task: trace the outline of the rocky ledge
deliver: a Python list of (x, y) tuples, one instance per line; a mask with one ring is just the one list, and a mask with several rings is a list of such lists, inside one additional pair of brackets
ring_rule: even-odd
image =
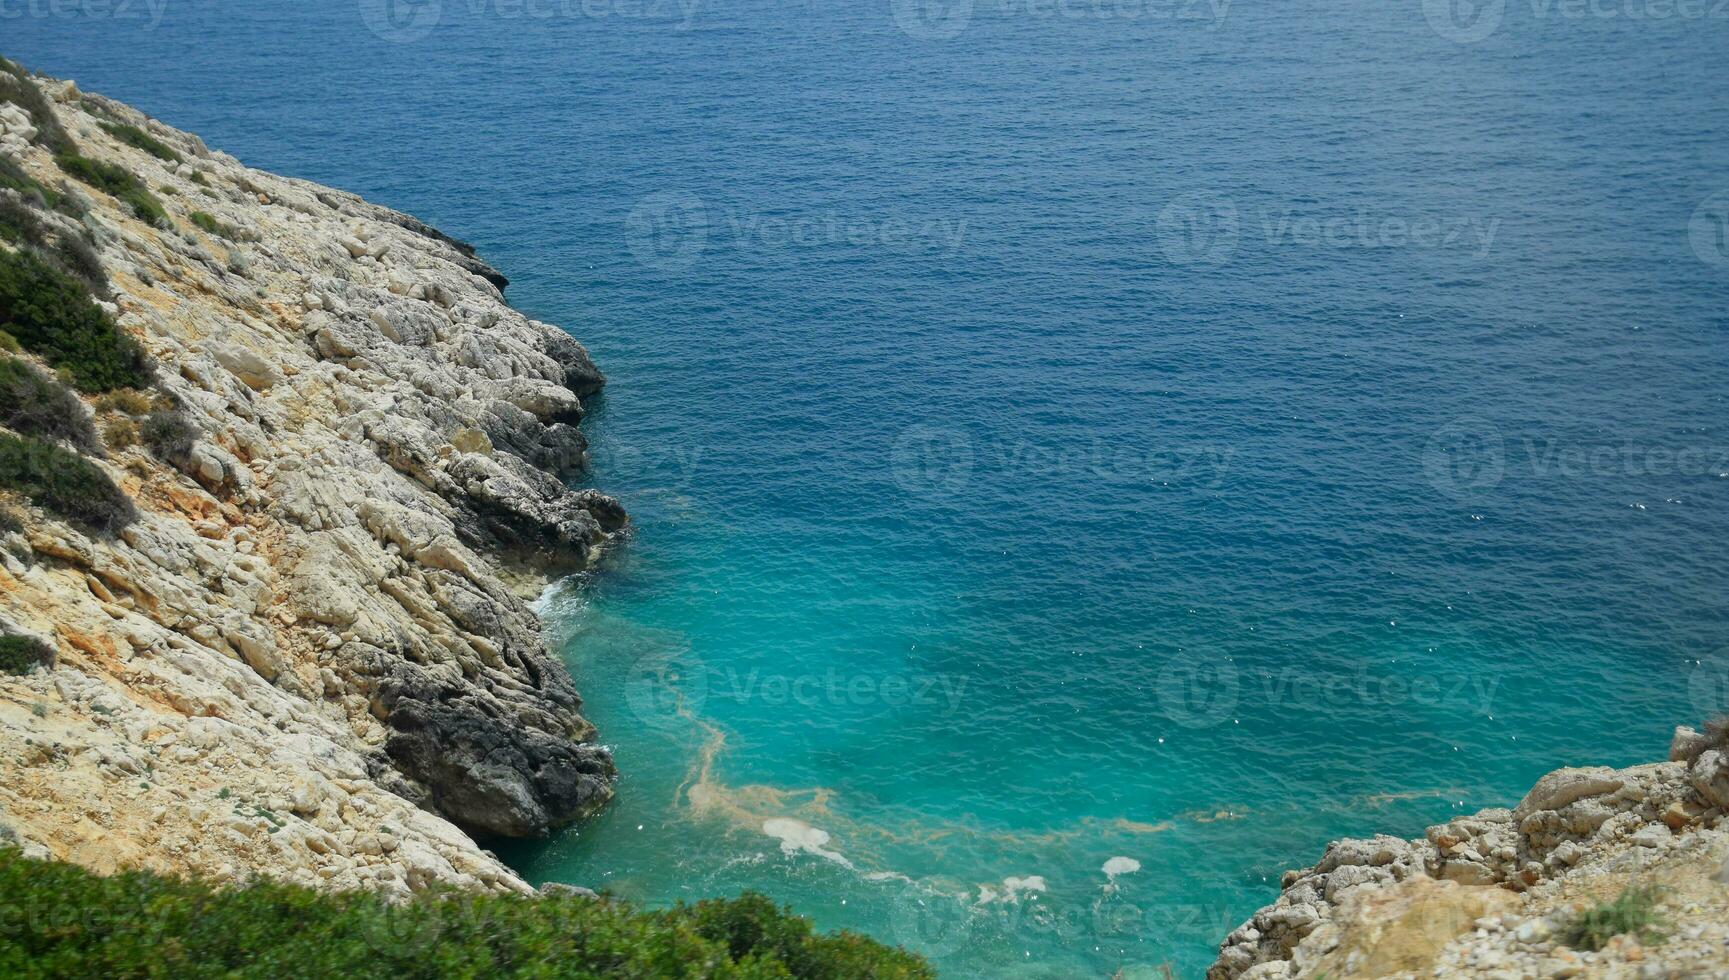
[[(585, 464), (581, 401), (604, 384), (583, 346), (559, 329), (524, 317), (504, 302), (503, 279), (462, 243), (348, 193), (255, 170), (129, 107), (64, 82), (17, 73), (0, 92), (0, 154), (16, 179), (0, 182), (0, 206), (29, 209), (50, 240), (88, 242), (104, 311), (154, 360), (155, 384), (131, 397), (173, 407), (163, 425), (184, 430), (149, 449), (131, 439), (125, 402), (86, 394), (80, 401), (109, 438), (88, 456), (137, 507), (121, 529), (92, 529), (14, 495), (0, 501), (0, 634), (36, 636), (53, 651), (52, 664), (16, 677), (0, 671), (0, 832), (30, 850), (105, 870), (131, 865), (235, 879), (262, 872), (300, 883), (407, 891), (438, 884), (525, 891), (527, 886), (469, 836), (534, 836), (595, 811), (611, 797), (615, 775), (563, 663), (548, 650), (528, 602), (554, 577), (589, 566), (627, 524), (612, 498), (568, 489), (563, 477)], [(91, 168), (118, 168), (74, 180), (67, 142)], [(121, 187), (145, 188), (163, 213), (147, 208)]]
[[(1489, 809), (1428, 828), (1425, 839), (1410, 841), (1388, 836), (1334, 841), (1314, 867), (1285, 873), (1280, 898), (1229, 934), (1207, 980), (1270, 980), (1274, 978), (1463, 977), (1505, 978), (1602, 977), (1654, 980), (1729, 978), (1729, 725), (1718, 723), (1701, 732), (1677, 728), (1667, 761), (1618, 770), (1603, 767), (1559, 769), (1541, 778), (1513, 809)], [(1598, 949), (1574, 941), (1568, 931), (1582, 913), (1632, 889), (1650, 888), (1659, 935), (1616, 934)]]

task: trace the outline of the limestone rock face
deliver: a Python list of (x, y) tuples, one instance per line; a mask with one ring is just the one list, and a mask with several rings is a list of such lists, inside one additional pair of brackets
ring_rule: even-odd
[[(112, 286), (111, 312), (159, 364), (158, 403), (173, 403), (193, 438), (170, 451), (118, 445), (98, 462), (137, 503), (141, 517), (114, 538), (99, 537), (13, 499), (24, 530), (0, 535), (0, 629), (42, 636), (57, 653), (53, 669), (0, 680), (0, 827), (31, 849), (106, 870), (134, 865), (236, 878), (262, 873), (316, 885), (410, 891), (436, 884), (529, 890), (468, 835), (536, 836), (595, 811), (611, 797), (615, 775), (562, 662), (549, 651), (529, 603), (554, 577), (589, 566), (629, 525), (618, 502), (594, 491), (570, 491), (561, 478), (586, 465), (582, 400), (605, 382), (586, 350), (565, 332), (512, 311), (499, 292), (507, 282), (461, 242), (345, 192), (254, 170), (117, 102), (38, 78), (82, 154), (135, 172), (167, 208), (173, 230), (144, 225), (126, 205), (63, 175), (20, 107), (0, 101), (0, 149), (47, 187), (65, 187), (90, 207), (82, 220), (39, 209), (51, 227), (86, 230)], [(164, 161), (116, 140), (101, 123), (137, 125), (177, 152)], [(213, 216), (219, 235), (192, 223), (193, 211)]]
[[(1729, 827), (1722, 790), (1729, 785), (1729, 755), (1720, 737), (1677, 729), (1670, 761), (1617, 770), (1601, 767), (1559, 769), (1541, 778), (1514, 809), (1493, 808), (1430, 827), (1422, 841), (1383, 837), (1332, 842), (1316, 866), (1285, 874), (1280, 896), (1225, 938), (1207, 980), (1319, 977), (1620, 977), (1719, 976), (1729, 962), (1729, 895), (1714, 878), (1729, 860)], [(1597, 952), (1567, 949), (1559, 936), (1571, 914), (1588, 905), (1614, 898), (1628, 885), (1660, 885), (1670, 921), (1687, 920), (1687, 929), (1650, 949), (1630, 938)]]

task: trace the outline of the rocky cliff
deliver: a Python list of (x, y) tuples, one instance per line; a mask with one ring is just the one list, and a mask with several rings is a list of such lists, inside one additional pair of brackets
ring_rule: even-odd
[[(1678, 728), (1667, 761), (1618, 770), (1601, 767), (1560, 769), (1541, 778), (1513, 809), (1489, 809), (1428, 828), (1425, 839), (1410, 841), (1388, 836), (1334, 841), (1313, 867), (1285, 873), (1280, 898), (1229, 934), (1207, 980), (1270, 980), (1274, 978), (1459, 977), (1510, 978), (1589, 977), (1718, 980), (1729, 976), (1729, 725), (1718, 723), (1703, 733)], [(1629, 894), (1647, 888), (1651, 932), (1615, 932), (1598, 948), (1574, 934), (1585, 913)]]
[[(561, 330), (514, 312), (499, 291), (506, 281), (462, 245), (413, 219), (337, 190), (261, 172), (112, 100), (0, 67), (0, 257), (36, 251), (81, 270), (107, 318), (149, 355), (153, 382), (80, 396), (67, 411), (102, 440), (72, 448), (129, 496), (135, 511), (102, 526), (70, 518), (0, 480), (0, 634), (38, 637), (52, 654), (49, 666), (0, 675), (0, 831), (28, 849), (104, 870), (135, 865), (232, 879), (262, 872), (301, 883), (411, 890), (437, 883), (521, 891), (528, 887), (469, 836), (533, 836), (597, 810), (612, 794), (614, 766), (580, 712), (579, 694), (527, 604), (552, 577), (587, 567), (627, 525), (618, 503), (593, 491), (571, 492), (562, 478), (585, 464), (581, 400), (604, 383), (583, 347)], [(56, 366), (47, 342), (10, 355), (49, 370)]]

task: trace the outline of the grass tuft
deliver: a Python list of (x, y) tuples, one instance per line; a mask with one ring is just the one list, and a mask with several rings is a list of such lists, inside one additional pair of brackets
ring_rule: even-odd
[(230, 239), (234, 237), (232, 231), (213, 216), (205, 212), (199, 211), (190, 214), (189, 219), (194, 225), (209, 234), (225, 239)]
[(101, 122), (100, 127), (120, 141), (148, 153), (152, 156), (164, 161), (178, 163), (183, 159), (180, 153), (139, 127), (121, 123)]
[(1563, 942), (1570, 947), (1590, 951), (1600, 950), (1616, 935), (1632, 935), (1644, 943), (1654, 943), (1662, 940), (1665, 921), (1657, 907), (1662, 891), (1654, 886), (1628, 886), (1616, 898), (1580, 912), (1569, 921), (1562, 932)]

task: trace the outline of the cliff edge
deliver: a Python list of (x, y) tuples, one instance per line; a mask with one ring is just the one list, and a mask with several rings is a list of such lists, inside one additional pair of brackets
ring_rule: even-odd
[[(581, 399), (605, 383), (581, 343), (508, 307), (500, 277), (461, 243), (349, 193), (254, 170), (126, 106), (0, 61), (0, 323), (3, 369), (35, 394), (0, 393), (0, 441), (23, 462), (0, 461), (0, 635), (43, 662), (0, 670), (0, 832), (34, 852), (105, 870), (133, 866), (233, 880), (264, 872), (295, 883), (406, 892), (434, 884), (528, 890), (469, 835), (534, 836), (595, 811), (611, 797), (615, 773), (562, 662), (548, 650), (528, 602), (553, 577), (589, 566), (628, 523), (616, 501), (560, 479), (585, 464)], [(111, 485), (126, 498), (99, 512), (76, 489)], [(91, 296), (39, 300), (77, 279)], [(66, 341), (71, 322), (99, 341)], [(120, 351), (92, 367), (95, 349)]]
[(1703, 732), (1677, 728), (1667, 761), (1616, 770), (1605, 767), (1559, 769), (1541, 778), (1513, 809), (1491, 808), (1428, 828), (1425, 839), (1409, 841), (1389, 836), (1333, 841), (1315, 866), (1285, 873), (1280, 897), (1228, 935), (1207, 980), (1283, 980), (1287, 978), (1452, 977), (1511, 978), (1605, 977), (1632, 980), (1721, 980), (1729, 976), (1729, 722), (1718, 722)]

